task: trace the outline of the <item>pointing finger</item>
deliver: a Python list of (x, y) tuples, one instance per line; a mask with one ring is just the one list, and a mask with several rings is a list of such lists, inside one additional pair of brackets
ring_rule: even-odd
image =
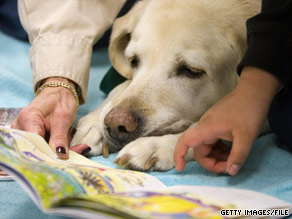
[(51, 120), (50, 135), (49, 144), (51, 147), (57, 154), (61, 159), (67, 159), (68, 157), (68, 133), (71, 126), (71, 120), (72, 119), (67, 116), (61, 115), (56, 114), (54, 118), (53, 116)]

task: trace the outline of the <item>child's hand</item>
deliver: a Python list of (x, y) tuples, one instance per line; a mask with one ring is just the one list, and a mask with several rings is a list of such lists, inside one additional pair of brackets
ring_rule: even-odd
[[(210, 171), (216, 173), (222, 173), (226, 172), (232, 175), (236, 175), (244, 163), (251, 149), (253, 143), (260, 131), (265, 120), (272, 100), (279, 89), (280, 83), (275, 77), (264, 71), (253, 67), (245, 67), (240, 78), (238, 86), (232, 92), (217, 103), (206, 112), (199, 121), (198, 125), (186, 131), (180, 138), (176, 146), (174, 157), (177, 170), (182, 171), (185, 165), (184, 157), (187, 153), (188, 147), (194, 148), (194, 157), (202, 167)], [(233, 141), (231, 151), (223, 144), (221, 140)]]

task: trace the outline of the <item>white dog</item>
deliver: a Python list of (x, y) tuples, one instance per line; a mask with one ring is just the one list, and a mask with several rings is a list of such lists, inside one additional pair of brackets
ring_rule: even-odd
[[(246, 49), (246, 20), (260, 12), (260, 0), (148, 0), (138, 2), (129, 13), (115, 21), (111, 38), (109, 54), (112, 62), (119, 73), (129, 79), (115, 88), (100, 107), (80, 120), (77, 125), (77, 131), (70, 145), (82, 143), (88, 144), (92, 149), (89, 155), (96, 155), (119, 151), (115, 162), (121, 166), (139, 170), (167, 170), (174, 167), (173, 153), (177, 140), (182, 132), (197, 121), (206, 110), (235, 87), (238, 79), (236, 68)], [(191, 159), (192, 155), (190, 152), (186, 159)]]

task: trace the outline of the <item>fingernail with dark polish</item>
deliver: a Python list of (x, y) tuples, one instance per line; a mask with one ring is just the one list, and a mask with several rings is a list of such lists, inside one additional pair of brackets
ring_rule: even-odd
[(81, 154), (84, 156), (89, 152), (92, 150), (90, 149), (92, 148), (88, 147), (82, 151)]
[(65, 147), (61, 146), (58, 146), (56, 149), (56, 153), (61, 154), (66, 154), (66, 150)]

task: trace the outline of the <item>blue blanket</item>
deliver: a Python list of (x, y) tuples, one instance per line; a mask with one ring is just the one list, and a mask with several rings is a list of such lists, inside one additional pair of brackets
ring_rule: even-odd
[[(277, 138), (273, 133), (259, 138), (255, 143), (252, 151), (245, 165), (239, 174), (234, 177), (209, 173), (198, 165), (195, 161), (188, 163), (184, 171), (179, 173), (174, 169), (167, 172), (148, 172), (155, 176), (168, 186), (177, 185), (204, 185), (226, 187), (233, 187), (254, 190), (268, 194), (288, 202), (292, 203), (292, 157), (290, 153), (277, 147)], [(28, 43), (16, 40), (0, 32), (0, 89), (1, 93), (0, 104), (0, 108), (9, 107), (25, 107), (33, 99), (32, 80), (28, 54), (30, 45)], [(41, 212), (17, 183), (13, 181), (0, 181), (0, 218), (50, 218), (55, 219), (64, 217), (51, 215), (46, 215)], [(93, 52), (87, 103), (79, 108), (78, 118), (93, 110), (104, 100), (105, 96), (99, 89), (99, 84), (103, 76), (110, 66), (107, 50), (101, 49)], [(108, 166), (117, 167), (113, 162), (116, 154), (111, 154), (108, 159), (98, 156), (90, 159)]]

